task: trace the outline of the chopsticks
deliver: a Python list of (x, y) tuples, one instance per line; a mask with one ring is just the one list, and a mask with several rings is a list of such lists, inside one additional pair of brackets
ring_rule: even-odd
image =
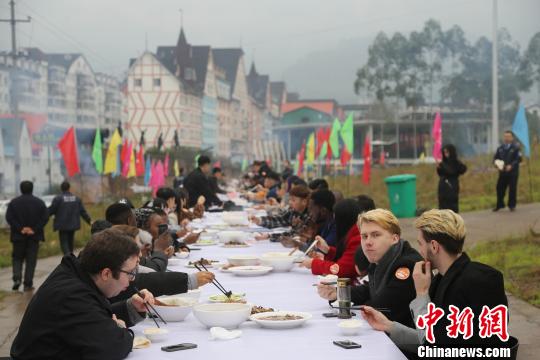
[[(332, 305), (329, 305), (333, 308), (342, 310), (340, 309), (358, 310), (362, 310), (364, 307), (364, 305), (357, 306), (343, 307), (336, 306)], [(383, 313), (390, 313), (392, 309), (380, 307), (378, 308), (376, 307), (372, 308)]]
[[(152, 310), (159, 318), (164, 324), (168, 324), (167, 323), (156, 310), (150, 303), (144, 303), (145, 307), (150, 315), (152, 315), (149, 308), (149, 306)], [(136, 287), (132, 285), (132, 287), (139, 296), (143, 299), (144, 299), (144, 297), (137, 287)], [(160, 328), (159, 324), (158, 323), (155, 318), (156, 317), (150, 316), (153, 320), (158, 328)]]
[[(216, 286), (227, 298), (230, 298), (232, 294), (232, 292), (230, 291), (226, 291), (225, 289), (219, 281), (215, 278), (212, 280), (212, 284)], [(204, 271), (210, 271), (204, 266), (203, 261), (206, 259), (201, 258), (201, 260), (199, 262), (200, 266), (204, 269)], [(195, 268), (199, 271), (203, 271), (201, 269), (195, 261), (193, 264)]]
[(292, 256), (292, 254), (298, 250), (298, 247), (296, 247), (291, 251), (289, 252), (288, 256)]

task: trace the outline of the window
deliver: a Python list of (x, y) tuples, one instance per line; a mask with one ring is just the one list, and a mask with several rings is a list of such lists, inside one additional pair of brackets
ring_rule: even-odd
[(142, 80), (141, 78), (137, 78), (135, 79), (134, 80), (134, 86), (137, 87), (142, 87)]
[(153, 86), (156, 87), (160, 87), (161, 85), (161, 79), (159, 78), (154, 78), (153, 81)]

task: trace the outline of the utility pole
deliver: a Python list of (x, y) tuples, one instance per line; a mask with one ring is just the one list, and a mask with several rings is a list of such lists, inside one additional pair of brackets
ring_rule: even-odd
[[(20, 22), (23, 23), (27, 23), (32, 20), (29, 16), (24, 20), (15, 18), (15, 0), (10, 0), (10, 19), (0, 19), (0, 22), (6, 22), (10, 23), (11, 27), (12, 56), (13, 64), (11, 80), (11, 87), (10, 96), (12, 111), (14, 118), (18, 121), (18, 95), (16, 91), (17, 59), (16, 32), (16, 23)], [(15, 169), (14, 194), (18, 193), (19, 184), (21, 180), (20, 171), (20, 165), (21, 161), (20, 156), (20, 140), (21, 134), (20, 130), (22, 127), (16, 126), (15, 157), (14, 165)]]
[(497, 4), (498, 0), (493, 0), (493, 10), (492, 33), (493, 40), (492, 41), (493, 45), (492, 46), (492, 137), (492, 151), (495, 152), (498, 146), (499, 131), (498, 108), (498, 36), (497, 13)]

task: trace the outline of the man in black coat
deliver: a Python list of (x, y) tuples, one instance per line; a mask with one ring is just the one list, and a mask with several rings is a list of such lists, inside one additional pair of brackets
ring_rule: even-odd
[[(409, 304), (415, 318), (425, 315), (430, 302), (445, 312), (433, 328), (434, 344), (438, 347), (463, 347), (467, 346), (482, 347), (503, 347), (507, 344), (495, 335), (483, 339), (480, 335), (481, 314), (485, 306), (492, 309), (500, 305), (507, 307), (507, 300), (504, 290), (503, 274), (493, 268), (483, 264), (471, 261), (467, 254), (462, 251), (466, 233), (465, 226), (462, 217), (450, 210), (430, 210), (421, 215), (414, 224), (419, 231), (418, 242), (421, 254), (427, 260), (416, 263), (413, 275), (417, 297)], [(416, 346), (426, 342), (426, 334), (425, 330), (390, 321), (380, 312), (368, 308), (363, 311), (365, 317), (374, 328), (389, 333), (393, 341), (403, 349), (416, 353)], [(454, 337), (448, 335), (447, 328), (450, 324), (448, 317), (451, 304), (461, 312), (468, 308), (472, 311), (472, 336), (466, 340), (461, 333)], [(431, 268), (438, 269), (438, 274), (432, 279)]]
[(215, 191), (214, 192), (208, 178), (211, 168), (209, 156), (201, 155), (198, 159), (198, 168), (194, 170), (188, 175), (184, 181), (184, 186), (189, 193), (189, 200), (188, 207), (192, 207), (196, 204), (199, 197), (204, 196), (206, 200), (205, 206), (217, 205), (221, 207), (222, 203), (217, 197)]
[(64, 255), (71, 253), (73, 253), (75, 231), (80, 230), (80, 216), (91, 226), (91, 219), (86, 210), (80, 198), (70, 192), (70, 186), (69, 182), (65, 181), (61, 183), (61, 189), (62, 193), (54, 198), (50, 207), (49, 208), (49, 216), (55, 216), (54, 222), (53, 224), (54, 230), (59, 232), (59, 237), (60, 245)]
[[(361, 247), (370, 264), (368, 268), (369, 282), (351, 288), (351, 301), (357, 305), (368, 305), (373, 307), (390, 309), (388, 315), (390, 319), (413, 326), (413, 321), (408, 304), (415, 296), (415, 291), (412, 273), (415, 263), (422, 259), (419, 253), (406, 241), (400, 239), (401, 231), (398, 220), (390, 211), (382, 209), (376, 209), (360, 214), (359, 225), (362, 238)], [(322, 285), (318, 285), (319, 295), (324, 298), (332, 301), (337, 299), (335, 288)]]
[[(505, 131), (503, 138), (503, 144), (499, 146), (494, 156), (494, 163), (499, 171), (499, 175), (496, 188), (497, 192), (497, 204), (493, 211), (497, 211), (505, 207), (504, 200), (507, 188), (509, 189), (508, 204), (510, 211), (514, 211), (517, 203), (517, 186), (519, 174), (519, 165), (521, 161), (521, 154), (519, 146), (514, 141), (513, 133), (510, 131)], [(499, 161), (501, 165), (496, 165)]]
[(224, 176), (221, 168), (219, 167), (214, 167), (212, 170), (212, 175), (209, 179), (212, 189), (217, 195), (217, 193), (222, 194), (226, 194), (226, 191), (220, 188), (220, 182), (222, 181), (223, 177)]
[(28, 291), (33, 289), (33, 278), (36, 265), (39, 246), (39, 242), (44, 240), (44, 228), (48, 221), (48, 214), (46, 205), (42, 200), (32, 195), (33, 189), (33, 183), (29, 181), (22, 181), (20, 185), (21, 195), (9, 202), (6, 214), (6, 221), (10, 225), (11, 233), (10, 239), (13, 245), (12, 261), (13, 273), (13, 290), (17, 291), (21, 284), (23, 262), (26, 262), (24, 278), (24, 290)]
[(65, 255), (61, 263), (51, 274), (39, 289), (29, 304), (21, 322), (18, 333), (11, 347), (11, 356), (14, 360), (37, 359), (124, 359), (133, 347), (133, 332), (126, 328), (144, 319), (145, 313), (145, 303), (153, 304), (153, 295), (145, 290), (140, 291), (142, 298), (136, 295), (125, 301), (111, 305), (107, 299), (128, 288), (136, 273), (139, 250), (131, 238), (114, 229), (107, 229), (93, 236), (81, 253), (78, 260), (73, 254)]

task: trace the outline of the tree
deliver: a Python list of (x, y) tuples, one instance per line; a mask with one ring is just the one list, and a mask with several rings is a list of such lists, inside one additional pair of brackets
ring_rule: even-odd
[(522, 60), (521, 69), (524, 74), (528, 75), (531, 81), (538, 86), (538, 91), (540, 94), (540, 32), (537, 32), (531, 39), (525, 52)]
[(423, 101), (422, 83), (417, 70), (419, 66), (417, 63), (417, 49), (413, 49), (413, 44), (406, 37), (400, 33), (396, 33), (389, 39), (384, 32), (380, 32), (377, 36), (368, 51), (369, 55), (367, 64), (357, 71), (357, 78), (354, 85), (356, 94), (362, 87), (375, 94), (376, 97), (380, 102), (389, 97), (393, 98), (397, 101), (404, 100), (407, 106), (416, 106)]

